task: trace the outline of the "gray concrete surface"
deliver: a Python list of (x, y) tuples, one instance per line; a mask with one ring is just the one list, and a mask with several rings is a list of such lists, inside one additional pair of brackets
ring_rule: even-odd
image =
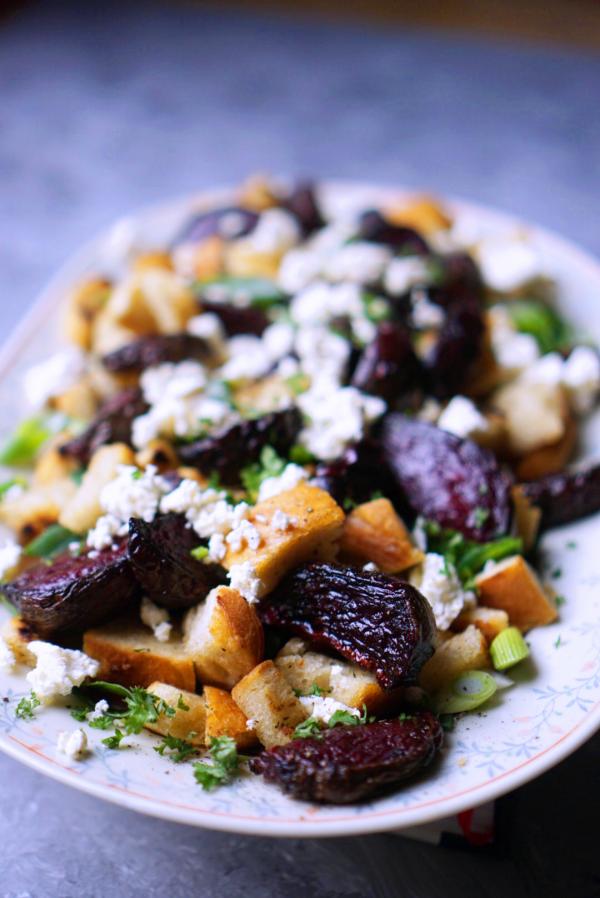
[[(509, 208), (557, 229), (600, 254), (600, 118), (597, 112), (600, 59), (566, 52), (364, 27), (327, 26), (202, 9), (127, 2), (35, 3), (0, 23), (0, 332), (8, 333), (56, 266), (86, 238), (132, 207), (207, 186), (236, 180), (255, 169), (322, 176), (371, 178), (446, 191)], [(598, 789), (597, 740), (552, 772), (500, 803), (500, 844), (497, 856), (472, 856), (385, 836), (336, 841), (280, 842), (206, 833), (140, 817), (66, 789), (0, 756), (0, 898), (118, 898), (143, 896), (252, 898), (314, 895), (326, 898), (418, 898), (558, 896), (585, 898), (600, 894), (600, 870), (594, 850)]]

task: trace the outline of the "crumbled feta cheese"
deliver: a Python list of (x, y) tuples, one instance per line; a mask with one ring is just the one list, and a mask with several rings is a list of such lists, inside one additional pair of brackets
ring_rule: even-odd
[(589, 412), (597, 399), (600, 389), (600, 359), (596, 350), (585, 346), (578, 346), (571, 353), (564, 363), (563, 368), (563, 383), (569, 394), (570, 401), (576, 411), (581, 414)]
[(207, 384), (207, 376), (204, 368), (199, 362), (186, 361), (179, 363), (165, 363), (147, 369), (142, 375), (140, 381), (144, 397), (151, 407), (148, 412), (134, 419), (132, 427), (132, 439), (135, 446), (141, 449), (151, 440), (161, 435), (187, 437), (197, 433), (200, 422), (204, 419), (216, 420), (220, 423), (226, 417), (231, 414), (231, 409), (225, 404), (208, 399), (201, 394)]
[(210, 538), (215, 534), (225, 534), (234, 529), (248, 515), (249, 507), (247, 503), (241, 502), (234, 506), (230, 505), (224, 498), (225, 494), (211, 488), (203, 489), (194, 481), (185, 478), (175, 490), (165, 496), (161, 501), (160, 510), (164, 513), (170, 512), (184, 514), (195, 531), (200, 538)]
[(244, 242), (253, 252), (262, 254), (281, 253), (285, 252), (295, 245), (300, 240), (301, 234), (298, 222), (295, 216), (281, 208), (267, 209), (261, 213), (254, 228), (247, 237), (243, 238)]
[(562, 383), (563, 373), (563, 358), (557, 353), (553, 352), (545, 355), (538, 359), (523, 371), (520, 380), (532, 383), (537, 383), (546, 384), (552, 386), (557, 386)]
[(278, 284), (285, 292), (292, 295), (302, 290), (306, 287), (321, 274), (323, 263), (323, 257), (322, 253), (306, 247), (290, 250), (285, 254), (281, 262), (278, 273)]
[(525, 239), (508, 235), (496, 235), (483, 240), (475, 247), (474, 252), (484, 280), (488, 287), (500, 292), (508, 292), (517, 290), (543, 275), (540, 256), (533, 245)]
[(264, 350), (271, 361), (276, 362), (287, 356), (293, 351), (295, 335), (294, 328), (289, 324), (285, 322), (275, 322), (267, 327), (263, 333), (261, 338)]
[(206, 385), (207, 379), (205, 367), (196, 361), (185, 361), (177, 363), (164, 363), (147, 368), (141, 375), (140, 384), (145, 400), (150, 404), (160, 403), (165, 397), (176, 398), (186, 397), (193, 393), (203, 389)]
[(263, 342), (259, 337), (249, 335), (239, 335), (230, 339), (228, 343), (228, 350), (229, 356), (228, 360), (219, 371), (219, 377), (226, 381), (234, 381), (249, 379), (258, 379), (267, 374), (272, 365), (272, 359), (266, 354)]
[(0, 670), (11, 671), (16, 665), (16, 658), (11, 648), (2, 636), (0, 634)]
[(300, 369), (314, 381), (323, 380), (339, 383), (343, 378), (348, 364), (351, 351), (351, 347), (348, 341), (324, 327), (319, 326), (301, 327), (296, 336), (295, 349), (300, 361)]
[(413, 290), (411, 293), (412, 315), (412, 322), (415, 327), (419, 329), (439, 328), (444, 322), (446, 317), (443, 309), (438, 305), (429, 301), (423, 292), (419, 290)]
[(140, 608), (140, 616), (142, 623), (152, 630), (156, 639), (160, 642), (167, 642), (171, 634), (172, 626), (167, 610), (158, 606), (145, 596), (142, 600)]
[(368, 563), (364, 564), (362, 570), (366, 572), (378, 572), (379, 568), (376, 563), (372, 562), (366, 562)]
[(50, 702), (56, 697), (69, 695), (74, 687), (81, 685), (86, 678), (96, 676), (99, 669), (99, 663), (82, 652), (77, 650), (66, 649), (44, 641), (34, 640), (28, 644), (28, 649), (37, 659), (36, 667), (26, 675), (27, 680), (38, 697), (43, 702)]
[(256, 551), (260, 545), (262, 540), (261, 534), (258, 530), (250, 521), (244, 519), (232, 530), (231, 530), (225, 539), (226, 543), (230, 546), (233, 552), (240, 552), (245, 542), (250, 550)]
[(334, 384), (318, 381), (312, 388), (298, 397), (298, 405), (308, 422), (300, 433), (299, 440), (316, 458), (327, 460), (338, 457), (350, 442), (357, 442), (362, 438), (365, 427), (385, 412), (386, 406), (385, 402), (377, 397), (368, 396), (351, 387), (338, 387)]
[(257, 720), (254, 718), (249, 718), (246, 722), (246, 729), (249, 731), (254, 731), (256, 727)]
[(290, 314), (293, 320), (300, 326), (326, 324), (332, 319), (344, 316), (349, 318), (360, 317), (364, 315), (364, 306), (361, 290), (357, 284), (345, 283), (331, 285), (321, 281), (312, 284), (296, 295), (292, 300), (290, 306)]
[(485, 416), (481, 414), (473, 402), (464, 396), (454, 396), (442, 412), (437, 421), (437, 426), (462, 438), (468, 438), (477, 433), (486, 433), (489, 429), (489, 424)]
[(324, 267), (324, 276), (331, 281), (342, 281), (360, 284), (371, 284), (379, 281), (391, 258), (391, 252), (387, 247), (377, 244), (364, 241), (355, 241), (342, 246), (327, 261)]
[(223, 534), (219, 533), (215, 533), (210, 537), (208, 545), (208, 557), (213, 561), (219, 562), (224, 559), (227, 551)]
[(300, 703), (304, 706), (311, 717), (326, 724), (328, 724), (332, 716), (338, 711), (342, 711), (360, 719), (360, 711), (330, 697), (312, 696), (301, 696), (299, 699)]
[(130, 518), (134, 517), (149, 522), (153, 520), (158, 510), (162, 497), (171, 489), (171, 485), (159, 475), (156, 466), (150, 465), (143, 471), (133, 466), (120, 466), (116, 477), (102, 489), (100, 496), (100, 506), (107, 513), (99, 518), (94, 528), (88, 533), (87, 545), (97, 551), (112, 545), (116, 536), (126, 535)]
[(491, 307), (488, 312), (492, 347), (496, 360), (501, 367), (516, 374), (531, 365), (538, 359), (540, 354), (537, 342), (532, 335), (517, 332), (506, 309), (499, 305)]
[(108, 712), (110, 707), (108, 703), (104, 698), (95, 703), (94, 709), (87, 714), (87, 720), (90, 722), (95, 721), (101, 718)]
[(57, 744), (57, 750), (66, 755), (73, 760), (79, 760), (88, 753), (88, 741), (86, 733), (80, 728), (70, 732), (63, 731), (58, 733)]
[(284, 532), (294, 527), (297, 523), (297, 518), (289, 515), (280, 509), (276, 509), (271, 520), (271, 527), (275, 530)]
[(0, 581), (4, 580), (16, 567), (21, 557), (22, 551), (21, 546), (14, 541), (8, 541), (0, 546)]
[(228, 573), (231, 588), (235, 589), (251, 604), (256, 602), (260, 597), (262, 588), (262, 584), (256, 573), (254, 565), (251, 562), (247, 561), (232, 566)]
[(406, 256), (393, 258), (390, 262), (385, 273), (384, 284), (386, 291), (393, 296), (403, 295), (416, 285), (428, 284), (431, 278), (428, 266), (421, 256)]
[(428, 601), (432, 608), (437, 628), (441, 630), (446, 630), (465, 606), (473, 603), (474, 599), (473, 593), (465, 591), (453, 567), (446, 563), (443, 556), (435, 553), (427, 553), (423, 562), (411, 576), (411, 580)]
[(35, 408), (41, 408), (52, 398), (66, 391), (84, 375), (87, 369), (86, 356), (80, 349), (73, 347), (55, 354), (46, 360), (30, 368), (24, 376), (24, 392), (29, 405)]
[(206, 340), (209, 345), (216, 353), (220, 354), (223, 350), (226, 339), (226, 335), (220, 318), (214, 313), (206, 312), (193, 317), (187, 322), (187, 332), (193, 336)]
[(113, 545), (117, 537), (128, 534), (128, 526), (118, 517), (110, 514), (101, 516), (97, 521), (95, 525), (88, 533), (86, 543), (96, 553)]
[(308, 479), (308, 474), (303, 468), (296, 464), (290, 463), (284, 469), (280, 475), (263, 480), (259, 488), (258, 497), (258, 501), (263, 501), (291, 489), (295, 488), (299, 483)]

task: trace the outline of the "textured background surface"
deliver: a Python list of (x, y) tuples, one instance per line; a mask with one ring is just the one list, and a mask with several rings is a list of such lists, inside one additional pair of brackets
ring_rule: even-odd
[[(591, 56), (362, 27), (335, 27), (209, 11), (118, 2), (33, 5), (0, 26), (0, 328), (7, 334), (53, 270), (77, 245), (132, 207), (214, 184), (236, 181), (257, 168), (282, 173), (368, 178), (449, 192), (505, 207), (554, 228), (600, 254), (600, 119), (597, 114), (600, 60)], [(337, 841), (277, 842), (208, 833), (142, 818), (70, 791), (0, 756), (0, 898), (57, 898), (115, 896), (289, 898), (309, 894), (333, 898), (434, 898), (543, 895), (589, 898), (600, 893), (600, 869), (593, 855), (598, 783), (596, 741), (554, 771), (500, 803), (501, 843), (497, 856), (471, 856), (386, 836)]]

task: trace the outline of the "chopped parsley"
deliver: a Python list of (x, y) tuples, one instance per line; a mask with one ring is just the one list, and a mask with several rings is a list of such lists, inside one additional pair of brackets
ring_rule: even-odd
[(321, 724), (315, 717), (309, 717), (296, 726), (292, 738), (296, 739), (313, 738), (311, 737), (321, 738)]
[(554, 600), (555, 602), (556, 607), (560, 607), (566, 603), (566, 598), (562, 595), (557, 595)]
[(476, 526), (479, 527), (483, 526), (489, 517), (490, 513), (489, 510), (479, 506), (474, 509), (473, 516), (474, 521)]
[(118, 728), (115, 728), (115, 731), (113, 735), (105, 738), (101, 741), (108, 748), (112, 750), (116, 750), (121, 747), (121, 743), (126, 734)]
[(189, 759), (192, 755), (196, 754), (198, 749), (191, 743), (183, 739), (175, 737), (171, 735), (165, 735), (159, 745), (154, 747), (155, 751), (162, 756), (167, 756), (175, 763), (180, 763)]
[[(89, 721), (90, 725), (100, 729), (107, 729), (110, 725), (118, 723), (122, 726), (124, 731), (123, 735), (138, 734), (146, 724), (156, 722), (160, 716), (173, 717), (177, 711), (162, 699), (150, 693), (141, 687), (125, 687), (117, 684), (100, 681), (95, 681), (89, 685), (94, 688), (100, 688), (117, 696), (125, 705), (125, 709), (111, 709), (103, 716), (95, 720)], [(111, 746), (106, 739), (102, 741), (110, 747), (119, 747), (120, 740), (112, 740)], [(120, 733), (116, 727), (115, 734)]]
[(29, 697), (25, 697), (20, 700), (16, 707), (15, 713), (18, 718), (24, 720), (30, 720), (34, 719), (34, 712), (36, 708), (40, 706), (41, 702), (35, 692), (31, 690)]
[(261, 452), (259, 462), (247, 466), (242, 469), (240, 473), (240, 478), (251, 502), (256, 502), (261, 484), (267, 479), (280, 476), (285, 468), (287, 463), (271, 446), (264, 446)]
[(554, 579), (558, 579), (562, 577), (562, 573), (563, 573), (561, 568), (557, 567), (558, 568), (553, 569), (551, 573), (551, 577)]
[(204, 546), (199, 546), (193, 549), (192, 549), (190, 553), (193, 558), (198, 561), (203, 561), (208, 556), (209, 552), (208, 548)]
[(556, 638), (556, 639), (553, 644), (556, 649), (560, 648), (564, 644), (560, 635)]
[(474, 588), (474, 578), (489, 560), (499, 561), (508, 556), (522, 552), (523, 547), (521, 538), (506, 536), (484, 543), (478, 543), (467, 539), (457, 531), (442, 528), (436, 521), (424, 521), (424, 529), (427, 539), (427, 551), (443, 555), (447, 574), (454, 567), (461, 582), (468, 588)]
[(505, 306), (515, 328), (520, 332), (533, 336), (543, 354), (567, 348), (572, 338), (572, 331), (555, 310), (541, 301), (530, 299), (512, 301)]
[(186, 712), (190, 710), (190, 707), (185, 702), (181, 693), (178, 698), (177, 705), (177, 709), (179, 710), (186, 711)]
[(301, 465), (309, 464), (315, 461), (314, 457), (307, 448), (300, 444), (295, 444), (290, 448), (289, 457), (290, 461), (296, 464)]
[(209, 749), (210, 761), (200, 761), (193, 764), (194, 776), (197, 783), (207, 791), (227, 783), (238, 773), (240, 761), (244, 759), (238, 755), (237, 747), (234, 739), (228, 736), (212, 737)]

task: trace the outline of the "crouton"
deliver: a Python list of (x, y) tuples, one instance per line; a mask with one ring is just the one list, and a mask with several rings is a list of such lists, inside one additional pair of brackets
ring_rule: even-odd
[[(245, 561), (252, 564), (262, 585), (261, 594), (269, 593), (290, 569), (302, 563), (317, 559), (329, 560), (336, 554), (341, 536), (345, 517), (342, 510), (328, 493), (321, 489), (302, 483), (295, 488), (258, 503), (250, 513), (249, 519), (259, 532), (261, 541), (257, 549), (253, 550), (244, 544), (241, 548), (228, 548), (223, 564), (228, 569)], [(290, 517), (290, 526), (284, 530), (277, 530), (272, 525), (273, 516), (278, 510)]]
[(259, 212), (279, 205), (279, 199), (273, 191), (273, 186), (269, 178), (265, 175), (260, 173), (252, 175), (243, 183), (238, 196), (238, 202), (241, 207)]
[(255, 610), (237, 591), (224, 585), (212, 590), (205, 601), (188, 612), (184, 621), (184, 641), (189, 657), (193, 659), (198, 679), (204, 684), (210, 684), (229, 689), (256, 666), (263, 658), (264, 640), (262, 627)]
[(477, 576), (475, 581), (479, 594), (480, 605), (504, 610), (508, 615), (510, 624), (525, 631), (533, 627), (550, 623), (557, 618), (557, 611), (536, 574), (522, 556), (514, 555), (497, 563), (489, 570), (484, 571)]
[[(185, 253), (182, 267), (200, 281), (213, 279), (218, 277), (224, 272), (224, 251), (225, 243), (219, 235), (213, 235), (197, 244), (182, 247), (179, 253)], [(179, 254), (178, 261), (182, 258)]]
[(38, 659), (32, 654), (28, 648), (28, 644), (33, 641), (41, 638), (32, 626), (24, 621), (19, 615), (13, 615), (6, 623), (2, 629), (0, 636), (7, 644), (12, 651), (17, 662), (31, 667), (35, 667)]
[(111, 283), (105, 279), (95, 278), (83, 282), (76, 286), (68, 298), (65, 309), (64, 328), (67, 339), (86, 350), (91, 349), (94, 321), (108, 301), (111, 290)]
[(236, 277), (263, 277), (275, 280), (284, 251), (258, 251), (252, 241), (241, 237), (224, 245), (224, 261), (227, 274)]
[(274, 374), (257, 381), (244, 381), (233, 390), (232, 398), (235, 405), (242, 414), (260, 411), (267, 412), (284, 407), (292, 399), (294, 394), (289, 384), (279, 375)]
[(232, 690), (232, 698), (249, 720), (253, 721), (254, 731), (265, 748), (283, 744), (291, 740), (296, 726), (308, 717), (307, 711), (295, 695), (283, 674), (271, 660), (263, 662), (243, 678)]
[(452, 623), (452, 629), (459, 632), (464, 630), (469, 626), (473, 625), (479, 629), (489, 643), (503, 630), (507, 628), (509, 624), (508, 615), (505, 610), (485, 607), (475, 607), (464, 610)]
[(493, 395), (491, 400), (492, 404), (505, 418), (508, 451), (514, 456), (518, 458), (547, 446), (553, 446), (565, 436), (565, 428), (569, 413), (566, 395), (559, 385), (540, 383), (530, 383), (519, 379), (499, 388)]
[(246, 716), (234, 701), (229, 692), (214, 687), (206, 686), (203, 695), (206, 706), (206, 728), (205, 737), (206, 745), (209, 746), (213, 738), (228, 736), (234, 739), (239, 749), (246, 750), (257, 745), (258, 738), (253, 728), (248, 728), (248, 722)]
[(517, 535), (522, 539), (524, 552), (527, 553), (532, 549), (536, 542), (541, 519), (541, 509), (534, 505), (524, 492), (520, 485), (517, 485), (512, 488), (512, 496), (514, 512), (514, 521)]
[(167, 440), (161, 439), (153, 439), (148, 442), (144, 448), (137, 452), (135, 456), (135, 464), (141, 468), (145, 468), (149, 465), (153, 465), (162, 473), (177, 469), (178, 459), (173, 447)]
[(392, 224), (412, 228), (425, 235), (431, 234), (441, 230), (448, 230), (452, 224), (452, 219), (447, 212), (435, 198), (428, 196), (419, 196), (409, 201), (403, 200), (397, 202), (385, 210), (386, 217)]
[[(91, 342), (91, 349), (96, 356), (101, 357), (122, 347), (134, 341), (138, 336), (138, 332), (130, 327), (126, 327), (115, 320), (108, 310), (104, 307), (95, 319), (92, 327)], [(93, 379), (95, 385), (97, 380), (97, 374)], [(112, 377), (112, 382), (117, 383), (116, 378)]]
[(153, 251), (140, 254), (133, 260), (132, 267), (133, 271), (140, 272), (152, 269), (162, 269), (168, 271), (173, 271), (173, 263), (169, 253), (160, 251)]
[(33, 487), (44, 486), (55, 484), (57, 481), (70, 478), (73, 473), (79, 466), (77, 461), (63, 454), (59, 450), (60, 444), (64, 442), (64, 437), (52, 443), (49, 447), (44, 449), (36, 462), (33, 473), (32, 482)]
[(161, 268), (146, 268), (140, 271), (136, 271), (120, 282), (112, 294), (105, 311), (108, 316), (118, 325), (130, 329), (139, 335), (155, 333), (165, 334), (178, 333), (184, 330), (188, 320), (198, 312), (198, 306), (192, 293), (178, 276)]
[(275, 659), (275, 663), (295, 692), (308, 696), (316, 685), (325, 695), (352, 707), (362, 709), (365, 705), (369, 713), (381, 713), (390, 711), (398, 705), (403, 695), (403, 689), (385, 691), (379, 686), (373, 673), (362, 669), (358, 665), (309, 650), (308, 646), (302, 639), (292, 639), (284, 646)]
[(424, 666), (420, 674), (419, 685), (428, 692), (433, 693), (448, 685), (460, 675), (469, 671), (489, 667), (490, 663), (486, 640), (482, 632), (475, 625), (470, 625), (462, 632), (455, 635), (438, 645), (434, 654)]
[(570, 413), (566, 413), (564, 421), (564, 434), (556, 443), (531, 451), (517, 461), (514, 469), (519, 480), (534, 480), (561, 471), (568, 463), (573, 453), (577, 438), (577, 427), (576, 420)]
[(156, 721), (145, 723), (146, 728), (163, 736), (168, 735), (183, 740), (199, 747), (204, 747), (206, 735), (206, 725), (207, 715), (205, 698), (194, 693), (156, 680), (148, 686), (147, 691), (161, 699), (175, 711), (174, 716), (160, 715)]
[(77, 486), (71, 478), (65, 477), (52, 483), (36, 485), (13, 498), (7, 496), (0, 504), (0, 521), (10, 527), (15, 533), (20, 542), (26, 544), (39, 535), (49, 526), (57, 522), (63, 508), (71, 502), (77, 491)]
[(86, 653), (100, 662), (99, 679), (119, 683), (125, 686), (138, 686), (147, 687), (156, 680), (190, 692), (195, 690), (196, 678), (193, 660), (187, 654), (180, 635), (174, 627), (168, 642), (159, 642), (150, 630), (139, 622), (121, 618), (101, 627), (86, 631), (83, 640), (83, 648)]
[(72, 418), (83, 420), (90, 420), (96, 412), (98, 404), (98, 397), (92, 386), (90, 378), (83, 377), (63, 392), (53, 397), (50, 402), (51, 407)]
[(100, 496), (104, 487), (115, 478), (120, 465), (134, 465), (134, 452), (124, 443), (115, 443), (98, 448), (93, 455), (79, 487), (71, 499), (61, 511), (59, 521), (62, 525), (76, 533), (84, 533), (93, 527), (103, 512), (100, 503)]
[(362, 562), (374, 562), (382, 572), (394, 574), (420, 563), (424, 557), (423, 553), (413, 545), (407, 529), (388, 499), (381, 498), (357, 506), (346, 518), (341, 543), (341, 551), (350, 558)]

